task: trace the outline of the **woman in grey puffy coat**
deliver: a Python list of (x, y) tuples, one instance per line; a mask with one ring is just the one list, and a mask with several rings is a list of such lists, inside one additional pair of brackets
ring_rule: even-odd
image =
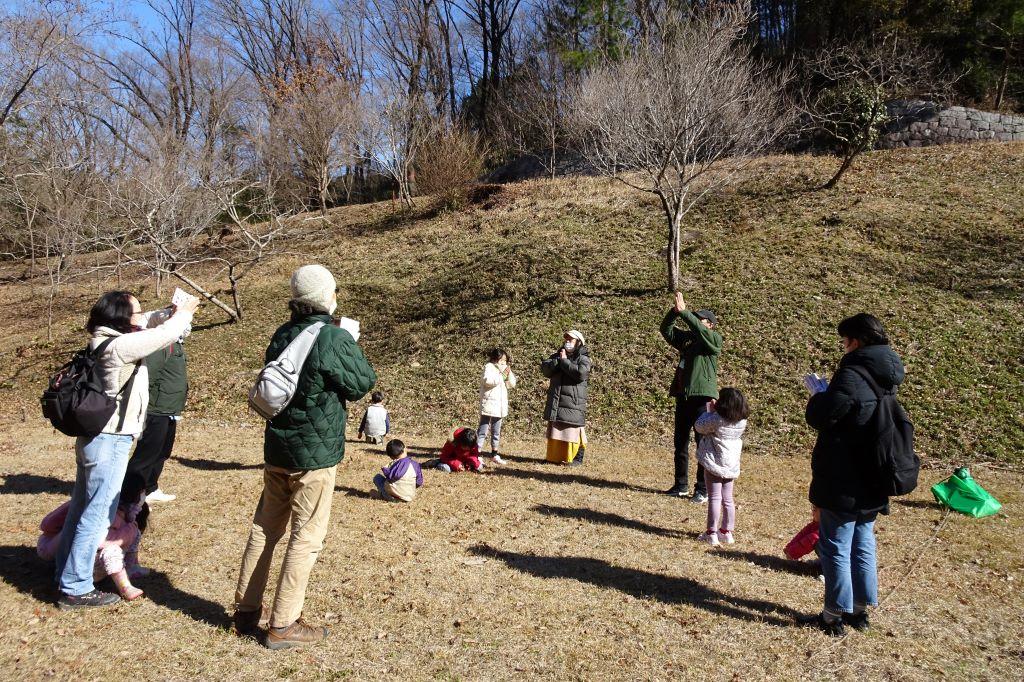
[(550, 380), (545, 410), (545, 418), (548, 422), (547, 441), (547, 461), (559, 463), (568, 463), (575, 466), (583, 464), (586, 442), (585, 426), (587, 403), (587, 383), (592, 366), (592, 362), (582, 334), (575, 329), (565, 333), (563, 347), (547, 359), (541, 362), (540, 369), (542, 374)]

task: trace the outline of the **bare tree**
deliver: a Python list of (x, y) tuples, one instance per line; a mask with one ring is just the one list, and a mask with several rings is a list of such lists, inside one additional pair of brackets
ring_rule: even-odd
[(66, 80), (48, 81), (45, 89), (38, 91), (40, 102), (46, 102), (47, 106), (36, 105), (32, 108), (31, 119), (23, 118), (19, 140), (21, 156), (15, 161), (5, 164), (0, 171), (0, 196), (6, 206), (9, 220), (20, 221), (20, 227), (27, 233), (29, 253), (33, 261), (40, 260), (44, 263), (48, 282), (47, 309), (47, 340), (51, 339), (54, 305), (64, 286), (72, 277), (88, 273), (89, 269), (77, 267), (76, 258), (82, 252), (94, 249), (102, 216), (93, 198), (100, 178), (94, 163), (101, 156), (98, 150), (98, 132), (90, 120), (77, 115), (74, 109), (63, 106), (57, 93), (72, 92), (72, 87)]
[(418, 156), (427, 139), (444, 126), (443, 121), (435, 117), (423, 94), (410, 95), (398, 85), (382, 84), (379, 91), (373, 95), (371, 106), (372, 115), (365, 116), (361, 138), (369, 158), (380, 171), (395, 182), (399, 199), (406, 207), (413, 208), (416, 191), (414, 171)]
[(355, 165), (358, 146), (358, 123), (361, 116), (360, 103), (360, 82), (349, 80), (346, 75), (330, 71), (321, 64), (305, 67), (295, 72), (290, 82), (276, 84), (274, 113), (270, 126), (274, 133), (274, 143), (281, 146), (276, 152), (282, 156), (289, 166), (297, 170), (303, 184), (315, 198), (321, 215), (326, 215), (331, 184), (344, 168)]
[(23, 100), (33, 82), (41, 78), (47, 68), (60, 62), (67, 51), (75, 46), (80, 37), (91, 29), (92, 25), (86, 22), (86, 5), (78, 1), (31, 0), (27, 2), (13, 3), (8, 11), (0, 16), (0, 126), (1, 128)]
[(569, 117), (570, 93), (574, 83), (573, 76), (565, 68), (559, 56), (551, 51), (538, 48), (537, 54), (518, 72), (507, 78), (496, 105), (492, 134), (506, 152), (529, 155), (536, 159), (549, 177), (554, 179), (559, 163), (572, 142)]
[(890, 120), (886, 104), (891, 100), (919, 97), (940, 101), (947, 99), (954, 80), (942, 69), (940, 53), (892, 33), (880, 36), (871, 36), (853, 44), (837, 43), (810, 57), (805, 68), (807, 85), (801, 98), (803, 119), (840, 154), (841, 164), (833, 176), (822, 187), (831, 188), (835, 186), (860, 154), (872, 148), (881, 130)]
[(619, 63), (596, 68), (584, 78), (574, 97), (573, 118), (579, 127), (581, 148), (588, 161), (599, 171), (635, 189), (654, 194), (660, 199), (668, 227), (667, 269), (669, 289), (678, 289), (682, 219), (693, 206), (710, 192), (733, 182), (750, 157), (766, 149), (777, 137), (787, 119), (788, 109), (784, 103), (785, 77), (752, 57), (749, 44), (741, 40), (750, 25), (748, 2), (717, 4), (663, 17), (658, 31), (644, 36), (632, 54)]
[(453, 4), (473, 27), (473, 32), (479, 43), (478, 54), (480, 66), (479, 78), (472, 80), (477, 89), (476, 95), (478, 120), (483, 130), (488, 130), (492, 104), (504, 76), (509, 39), (522, 0), (454, 0)]
[[(244, 177), (225, 173), (214, 181), (197, 184), (188, 172), (187, 160), (174, 159), (152, 168), (148, 174), (119, 179), (107, 187), (108, 208), (111, 214), (121, 217), (124, 225), (108, 239), (107, 245), (119, 253), (124, 262), (139, 265), (151, 271), (177, 280), (226, 313), (232, 321), (242, 320), (243, 312), (239, 291), (240, 281), (257, 263), (277, 252), (276, 241), (286, 230), (286, 216), (278, 213), (267, 182), (249, 181)], [(211, 284), (222, 277), (227, 277), (231, 303), (225, 302)]]

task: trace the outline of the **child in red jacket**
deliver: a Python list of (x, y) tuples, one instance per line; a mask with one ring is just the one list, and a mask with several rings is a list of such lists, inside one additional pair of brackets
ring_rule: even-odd
[(475, 430), (465, 427), (456, 429), (451, 439), (446, 442), (440, 454), (440, 462), (436, 468), (445, 472), (460, 471), (467, 469), (480, 472), (483, 468), (477, 443), (477, 435)]

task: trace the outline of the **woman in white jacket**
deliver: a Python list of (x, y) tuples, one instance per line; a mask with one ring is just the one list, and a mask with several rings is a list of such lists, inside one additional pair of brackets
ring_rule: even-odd
[(97, 360), (98, 374), (105, 392), (116, 400), (115, 412), (100, 434), (91, 438), (79, 437), (76, 442), (77, 475), (60, 545), (56, 554), (56, 574), (60, 591), (59, 606), (63, 610), (110, 605), (120, 600), (117, 595), (96, 590), (93, 581), (93, 566), (97, 549), (113, 520), (133, 441), (142, 431), (149, 399), (149, 380), (143, 360), (152, 353), (168, 345), (182, 335), (190, 324), (199, 300), (195, 299), (175, 309), (167, 309), (148, 314), (143, 313), (136, 297), (125, 291), (113, 291), (103, 295), (91, 309), (87, 327), (90, 334), (89, 348), (94, 350), (106, 340), (112, 339)]
[(493, 462), (499, 464), (504, 463), (499, 453), (499, 445), (503, 419), (508, 415), (509, 409), (508, 388), (516, 387), (517, 379), (510, 367), (507, 353), (498, 347), (489, 352), (488, 362), (484, 367), (483, 376), (480, 388), (480, 418), (477, 435), (478, 449), (482, 452), (489, 428), (491, 439), (491, 454)]

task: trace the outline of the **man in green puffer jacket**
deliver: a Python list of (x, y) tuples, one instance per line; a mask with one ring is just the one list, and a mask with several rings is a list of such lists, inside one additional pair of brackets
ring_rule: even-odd
[(295, 394), (286, 408), (266, 425), (264, 447), (264, 488), (255, 515), (241, 566), (235, 598), (235, 628), (242, 635), (257, 635), (263, 611), (263, 599), (274, 548), (287, 529), (289, 536), (277, 591), (269, 616), (268, 630), (264, 642), (268, 648), (279, 649), (314, 643), (327, 637), (326, 628), (309, 626), (301, 617), (308, 578), (327, 533), (337, 465), (344, 455), (347, 401), (360, 399), (375, 386), (377, 376), (351, 334), (333, 324), (332, 315), (337, 305), (336, 284), (330, 272), (319, 264), (300, 267), (291, 277), (291, 320), (275, 332), (266, 353), (266, 362), (274, 360), (302, 330), (318, 321), (325, 322), (301, 370)]
[[(660, 328), (660, 333), (666, 341), (681, 353), (669, 395), (676, 398), (675, 416), (674, 455), (675, 482), (666, 493), (676, 497), (684, 497), (688, 492), (688, 451), (691, 431), (695, 432), (695, 442), (699, 442), (700, 435), (694, 431), (694, 424), (710, 400), (718, 398), (718, 359), (722, 349), (723, 338), (716, 330), (717, 317), (710, 310), (700, 310), (695, 313), (688, 311), (681, 293), (675, 292), (675, 306), (666, 314)], [(695, 486), (692, 501), (700, 503), (706, 502), (707, 498), (703, 467), (698, 462)], [(686, 325), (686, 330), (676, 328), (675, 323), (680, 317)]]

